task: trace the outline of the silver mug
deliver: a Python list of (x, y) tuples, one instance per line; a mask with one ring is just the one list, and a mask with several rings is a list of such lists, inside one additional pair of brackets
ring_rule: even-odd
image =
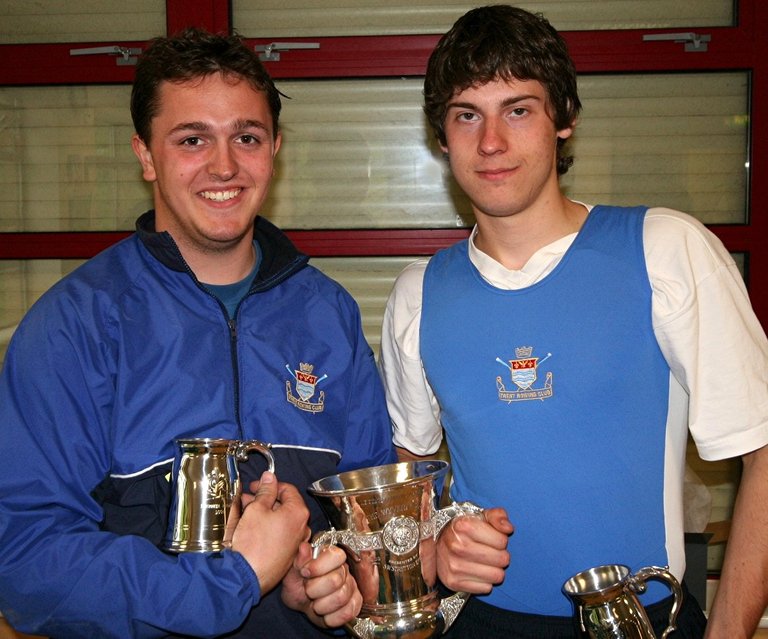
[(645, 592), (647, 579), (656, 579), (667, 582), (673, 592), (674, 600), (667, 628), (660, 639), (665, 639), (676, 627), (676, 619), (684, 596), (680, 584), (667, 568), (653, 566), (642, 568), (633, 574), (627, 566), (619, 564), (598, 566), (578, 573), (565, 582), (562, 590), (571, 598), (576, 618), (583, 633), (591, 639), (656, 639), (652, 626), (642, 605), (635, 593)]
[(468, 502), (454, 503), (443, 509), (438, 508), (449, 463), (439, 460), (424, 460), (371, 467), (330, 476), (314, 482), (308, 489), (319, 501), (332, 527), (315, 535), (312, 541), (315, 557), (330, 544), (344, 547), (348, 555), (347, 565), (363, 597), (362, 609), (358, 617), (345, 627), (357, 639), (427, 639), (441, 634), (450, 627), (470, 595), (455, 592), (441, 600), (437, 591), (436, 542), (443, 527), (455, 517), (465, 515), (482, 516), (484, 510)]
[(269, 471), (274, 472), (275, 465), (270, 445), (257, 440), (244, 441), (225, 439), (190, 438), (177, 440), (172, 472), (172, 497), (168, 524), (163, 544), (164, 549), (170, 552), (215, 552), (231, 547), (233, 532), (240, 518), (242, 486), (237, 462), (247, 460), (249, 453), (255, 450), (267, 459)]

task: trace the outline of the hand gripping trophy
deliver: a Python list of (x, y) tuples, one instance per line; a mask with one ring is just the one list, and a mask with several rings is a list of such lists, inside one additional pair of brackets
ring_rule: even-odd
[(316, 554), (329, 545), (338, 545), (347, 549), (349, 568), (363, 597), (363, 603), (359, 618), (347, 625), (347, 630), (360, 639), (428, 639), (443, 633), (452, 624), (468, 597), (466, 593), (455, 593), (441, 600), (437, 589), (436, 540), (447, 522), (458, 516), (482, 516), (484, 510), (468, 502), (456, 503), (439, 510), (440, 499), (449, 464), (439, 460), (423, 460), (367, 468), (326, 477), (313, 483), (309, 490), (319, 501), (331, 523), (331, 529), (317, 534), (312, 543)]

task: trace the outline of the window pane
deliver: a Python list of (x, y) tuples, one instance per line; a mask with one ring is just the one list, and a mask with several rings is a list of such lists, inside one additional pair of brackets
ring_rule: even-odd
[(276, 179), (263, 213), (283, 228), (335, 228), (463, 226), (467, 223), (455, 214), (446, 182), (448, 174), (439, 150), (427, 134), (421, 108), (421, 80), (390, 79), (373, 81), (346, 80), (281, 82), (278, 87), (292, 99), (285, 100), (281, 122), (283, 142), (277, 161)]
[(165, 33), (166, 25), (164, 0), (78, 0), (47, 0), (43, 2), (33, 2), (29, 0), (4, 0), (2, 11), (3, 28), (0, 32), (0, 44), (47, 43), (89, 41), (99, 42), (112, 40), (125, 41), (145, 40)]
[[(337, 0), (233, 0), (233, 25), (239, 32), (253, 38), (359, 35), (431, 34), (446, 32), (457, 18), (478, 4), (457, 0), (421, 0), (409, 3), (402, 0), (358, 0), (344, 2)], [(665, 0), (606, 0), (599, 2), (586, 2), (582, 0), (531, 0), (515, 4), (525, 9), (543, 13), (558, 30), (599, 30), (717, 26), (732, 26), (734, 22), (734, 0), (680, 0), (676, 2)]]
[(599, 76), (580, 77), (579, 88), (583, 104), (583, 116), (576, 132), (572, 149), (575, 155), (574, 167), (563, 177), (562, 186), (571, 197), (592, 203), (663, 205), (691, 213), (705, 223), (745, 223), (747, 219), (748, 106), (749, 80), (747, 73)]
[[(286, 81), (278, 85), (288, 95), (281, 120), (284, 142), (277, 159), (275, 183), (262, 213), (286, 229), (457, 227), (473, 224), (469, 205), (454, 183), (440, 151), (426, 127), (421, 108), (422, 80), (397, 78), (370, 80)], [(590, 203), (663, 205), (689, 212), (706, 223), (738, 223), (746, 221), (748, 113), (748, 76), (746, 72), (720, 73), (584, 76), (579, 80), (584, 110), (572, 144), (575, 164), (561, 182), (569, 196)], [(129, 87), (90, 87), (0, 88), (0, 231), (132, 230), (135, 218), (151, 205), (151, 195), (130, 147)]]
[(151, 206), (151, 191), (142, 179), (139, 165), (131, 149), (130, 141), (133, 130), (129, 110), (130, 88), (125, 86), (93, 87), (70, 87), (0, 88), (0, 126), (3, 134), (0, 138), (0, 231), (64, 231), (133, 229), (135, 217)]

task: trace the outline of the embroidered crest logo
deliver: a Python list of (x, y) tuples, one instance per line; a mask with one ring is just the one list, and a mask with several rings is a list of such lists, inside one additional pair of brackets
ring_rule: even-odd
[(526, 346), (515, 348), (515, 358), (505, 361), (497, 356), (496, 361), (506, 367), (510, 372), (512, 381), (517, 389), (507, 390), (501, 376), (496, 376), (496, 382), (499, 400), (509, 403), (514, 401), (541, 400), (547, 399), (553, 395), (551, 371), (546, 373), (543, 385), (538, 387), (534, 386), (538, 378), (538, 367), (551, 356), (550, 352), (542, 359), (532, 356), (534, 347)]
[(324, 402), (325, 398), (324, 391), (320, 391), (317, 402), (314, 403), (310, 401), (315, 395), (317, 385), (328, 377), (326, 373), (319, 377), (313, 373), (314, 365), (301, 362), (298, 370), (292, 369), (287, 363), (285, 366), (293, 378), (295, 383), (296, 396), (294, 395), (290, 380), (286, 380), (286, 387), (287, 401), (302, 410), (313, 413), (322, 412), (324, 409)]

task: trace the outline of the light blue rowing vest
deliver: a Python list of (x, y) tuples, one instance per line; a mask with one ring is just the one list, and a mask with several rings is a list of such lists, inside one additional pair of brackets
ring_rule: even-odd
[[(430, 261), (425, 274), (420, 334), (421, 354), (426, 373), (439, 402), (454, 471), (453, 499), (470, 500), (484, 507), (504, 506), (517, 530), (508, 542), (512, 560), (503, 583), (484, 600), (503, 609), (550, 615), (571, 615), (571, 603), (560, 590), (565, 580), (581, 570), (607, 563), (624, 563), (634, 570), (646, 565), (667, 565), (663, 501), (664, 450), (670, 373), (653, 334), (651, 312), (651, 291), (643, 251), (643, 221), (646, 208), (595, 207), (559, 265), (540, 282), (520, 290), (500, 290), (485, 282), (469, 260), (466, 241), (437, 253)], [(666, 588), (650, 584), (646, 603), (670, 594)]]

